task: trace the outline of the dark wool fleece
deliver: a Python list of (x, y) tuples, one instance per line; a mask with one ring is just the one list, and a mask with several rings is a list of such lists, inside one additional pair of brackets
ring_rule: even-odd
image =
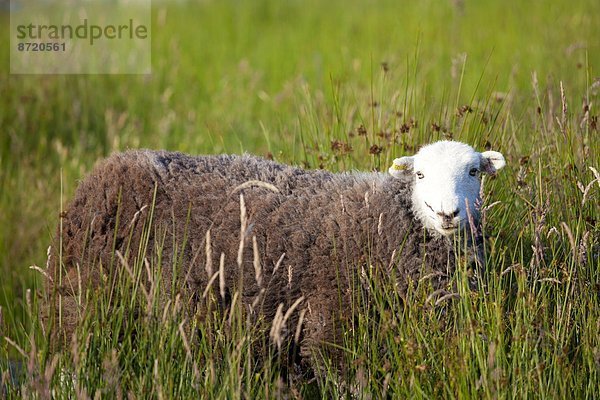
[[(122, 253), (130, 246), (128, 262), (135, 261), (144, 223), (150, 213), (156, 186), (153, 225), (146, 257), (153, 258), (153, 248), (162, 247), (162, 286), (168, 293), (174, 285), (195, 308), (202, 309), (203, 294), (209, 279), (205, 270), (206, 231), (211, 232), (213, 270), (218, 271), (221, 252), (225, 257), (226, 300), (232, 298), (240, 283), (240, 269), (236, 262), (240, 240), (240, 193), (244, 195), (248, 219), (248, 227), (245, 237), (241, 302), (251, 305), (262, 288), (256, 283), (253, 259), (252, 237), (256, 236), (263, 276), (264, 301), (259, 303), (257, 313), (272, 321), (281, 302), (284, 313), (300, 296), (305, 298), (292, 314), (282, 333), (287, 341), (293, 338), (301, 310), (306, 310), (301, 332), (300, 353), (305, 358), (315, 346), (324, 343), (341, 343), (341, 321), (350, 319), (352, 292), (358, 272), (364, 267), (396, 269), (398, 275), (416, 281), (425, 274), (438, 273), (432, 280), (435, 289), (443, 287), (454, 270), (454, 256), (448, 239), (427, 232), (411, 212), (411, 184), (380, 173), (332, 173), (324, 171), (309, 171), (246, 155), (193, 156), (163, 151), (138, 150), (115, 154), (98, 164), (90, 175), (79, 185), (74, 198), (62, 216), (62, 288), (48, 280), (49, 293), (62, 293), (62, 327), (69, 335), (77, 324), (77, 280), (80, 275), (84, 289), (99, 286), (102, 281), (100, 263), (104, 270), (122, 265), (112, 251), (113, 246)], [(177, 249), (182, 257), (183, 278), (173, 285), (172, 267), (173, 243), (182, 244), (187, 229), (187, 240), (183, 249)], [(280, 193), (254, 185), (234, 192), (235, 187), (251, 180), (266, 182), (278, 188)], [(58, 283), (57, 238), (50, 264), (50, 276)], [(212, 287), (219, 298), (219, 278)], [(281, 266), (273, 273), (277, 262), (285, 252)]]

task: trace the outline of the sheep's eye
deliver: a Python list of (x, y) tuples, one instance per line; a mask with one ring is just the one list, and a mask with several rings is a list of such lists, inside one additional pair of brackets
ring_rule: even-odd
[(476, 175), (478, 171), (478, 169), (477, 168), (473, 168), (469, 171), (469, 175), (473, 176), (477, 176)]
[(423, 179), (424, 177), (423, 173), (419, 172), (416, 172), (416, 175), (418, 179)]

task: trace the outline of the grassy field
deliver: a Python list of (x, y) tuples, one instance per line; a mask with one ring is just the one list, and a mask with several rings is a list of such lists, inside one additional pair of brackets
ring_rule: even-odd
[[(597, 0), (525, 1), (473, 1), (363, 2), (299, 0), (226, 1), (154, 5), (152, 30), (153, 74), (148, 76), (9, 76), (8, 40), (0, 41), (0, 348), (1, 397), (72, 397), (187, 398), (336, 397), (382, 398), (600, 398), (600, 150), (598, 120), (600, 97), (600, 4)], [(38, 317), (41, 276), (28, 266), (44, 267), (60, 211), (94, 161), (114, 151), (137, 147), (162, 148), (198, 154), (250, 152), (308, 168), (386, 170), (392, 158), (412, 152), (422, 144), (444, 138), (462, 140), (481, 150), (488, 147), (503, 153), (509, 165), (484, 186), (488, 203), (500, 201), (486, 212), (488, 263), (485, 291), (468, 292), (460, 275), (455, 278), (461, 297), (443, 310), (428, 305), (426, 292), (418, 289), (403, 306), (390, 288), (394, 281), (372, 275), (373, 299), (347, 339), (343, 373), (323, 360), (324, 370), (311, 378), (282, 376), (280, 362), (275, 355), (258, 364), (252, 356), (258, 327), (249, 325), (240, 311), (197, 327), (198, 337), (187, 337), (177, 306), (164, 312), (156, 301), (146, 301), (148, 319), (136, 322), (127, 310), (145, 299), (124, 295), (115, 312), (99, 297), (70, 349), (51, 356)], [(9, 385), (8, 363), (27, 373), (19, 385)], [(0, 36), (8, 37), (9, 13), (0, 10)], [(134, 328), (137, 344), (115, 338), (131, 336)], [(137, 283), (122, 281), (125, 294)]]

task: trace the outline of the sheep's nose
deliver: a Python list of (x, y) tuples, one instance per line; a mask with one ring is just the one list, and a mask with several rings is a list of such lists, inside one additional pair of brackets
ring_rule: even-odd
[(443, 222), (450, 223), (455, 217), (459, 215), (459, 209), (457, 209), (450, 213), (438, 212), (437, 215), (442, 218)]

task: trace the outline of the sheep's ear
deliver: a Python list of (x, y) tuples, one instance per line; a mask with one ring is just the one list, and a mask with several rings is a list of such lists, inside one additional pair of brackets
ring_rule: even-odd
[(493, 175), (499, 170), (503, 168), (506, 164), (504, 156), (501, 153), (493, 151), (486, 151), (481, 154), (482, 158), (481, 159), (481, 170), (486, 173)]
[(412, 173), (414, 161), (414, 157), (410, 156), (402, 157), (394, 160), (392, 166), (388, 169), (389, 174), (396, 178), (401, 179), (405, 179), (411, 175)]

